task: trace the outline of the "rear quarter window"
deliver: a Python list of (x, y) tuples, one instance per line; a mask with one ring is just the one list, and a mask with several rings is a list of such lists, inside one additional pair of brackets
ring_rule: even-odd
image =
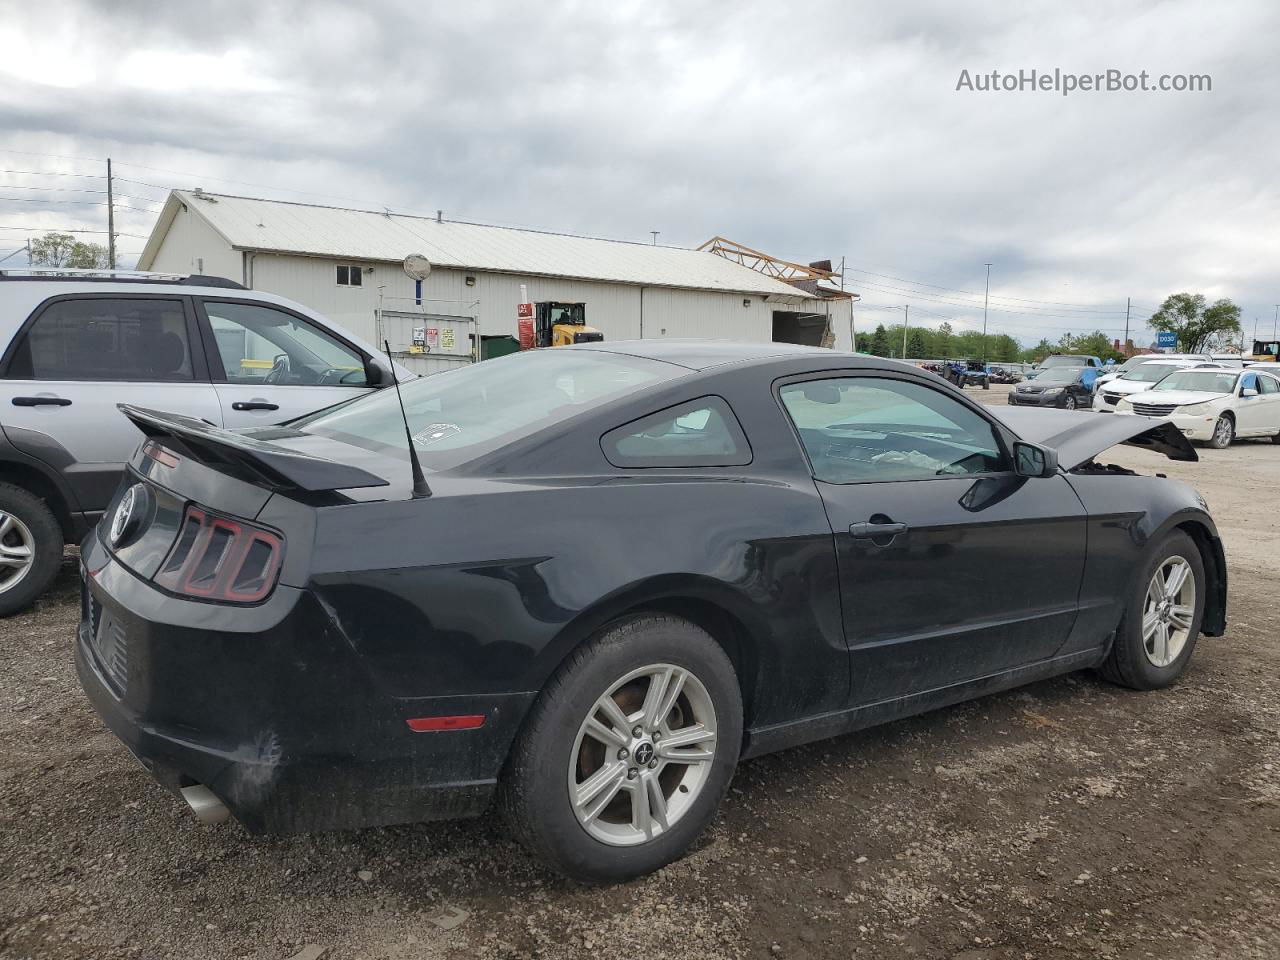
[(711, 396), (679, 404), (630, 422), (607, 433), (602, 437), (601, 446), (607, 460), (615, 466), (627, 468), (728, 466), (750, 464), (752, 457), (749, 445), (740, 424), (729, 405), (722, 398)]

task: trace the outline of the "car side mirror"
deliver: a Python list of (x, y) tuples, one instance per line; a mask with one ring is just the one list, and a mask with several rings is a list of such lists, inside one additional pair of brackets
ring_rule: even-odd
[(1056, 451), (1039, 445), (1023, 441), (1015, 441), (1013, 448), (1014, 456), (1014, 471), (1017, 476), (1032, 478), (1042, 478), (1055, 476), (1059, 467)]
[(1259, 391), (1255, 388), (1251, 387), (1246, 387), (1241, 389), (1241, 398), (1247, 398), (1259, 396)]
[(393, 380), (393, 373), (377, 358), (370, 358), (366, 363), (366, 383), (372, 387), (383, 387), (391, 384)]

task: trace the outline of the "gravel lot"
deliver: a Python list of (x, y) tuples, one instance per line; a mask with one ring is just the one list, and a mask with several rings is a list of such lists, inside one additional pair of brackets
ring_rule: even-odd
[[(1225, 538), (1231, 577), (1230, 631), (1226, 638), (1202, 640), (1186, 679), (1170, 690), (1145, 695), (1121, 691), (1083, 673), (744, 764), (721, 816), (696, 854), (652, 877), (608, 890), (578, 888), (542, 872), (490, 819), (284, 839), (249, 838), (236, 825), (202, 829), (105, 731), (80, 694), (70, 659), (78, 604), (71, 561), (56, 590), (34, 610), (0, 624), (0, 957), (280, 958), (327, 955), (328, 960), (451, 957), (715, 957), (1195, 958), (1280, 957), (1280, 577), (1277, 573), (1280, 446), (1248, 441), (1185, 465), (1124, 448), (1105, 459), (1190, 480), (1208, 498)], [(986, 402), (1002, 402), (1007, 388), (972, 392)]]

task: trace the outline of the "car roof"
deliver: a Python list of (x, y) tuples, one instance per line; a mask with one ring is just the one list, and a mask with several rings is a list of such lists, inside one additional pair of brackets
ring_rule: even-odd
[(856, 358), (862, 360), (869, 359), (867, 355), (837, 351), (826, 348), (775, 342), (768, 343), (702, 339), (660, 338), (656, 339), (598, 342), (574, 345), (564, 349), (614, 353), (662, 361), (695, 370), (702, 370), (726, 364), (791, 357)]

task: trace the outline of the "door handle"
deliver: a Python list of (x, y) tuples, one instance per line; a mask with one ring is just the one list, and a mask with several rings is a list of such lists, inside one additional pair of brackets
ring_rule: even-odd
[(882, 546), (887, 545), (898, 535), (905, 534), (908, 530), (908, 524), (890, 521), (886, 518), (883, 522), (870, 521), (851, 524), (848, 530), (854, 539), (869, 539)]
[(67, 398), (48, 396), (18, 396), (12, 398), (12, 405), (22, 407), (49, 406), (60, 406), (64, 407), (72, 404), (71, 400)]
[(240, 411), (248, 411), (261, 410), (274, 411), (279, 409), (279, 405), (266, 401), (250, 400), (252, 401), (239, 401), (233, 402), (232, 406), (233, 410)]

